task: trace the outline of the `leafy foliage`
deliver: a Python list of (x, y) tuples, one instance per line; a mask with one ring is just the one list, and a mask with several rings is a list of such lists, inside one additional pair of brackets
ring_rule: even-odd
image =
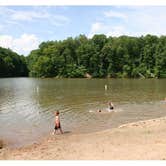
[[(164, 36), (159, 37), (151, 35), (149, 35), (138, 37), (121, 36), (119, 37), (107, 37), (102, 34), (98, 35), (94, 35), (92, 39), (88, 39), (85, 35), (81, 35), (75, 38), (70, 37), (65, 40), (61, 41), (52, 41), (44, 42), (40, 45), (38, 50), (32, 51), (28, 58), (28, 64), (30, 73), (36, 73), (30, 75), (40, 77), (42, 76), (49, 77), (55, 76), (68, 77), (84, 77), (87, 72), (93, 77), (119, 77), (136, 78), (141, 77), (145, 78), (158, 77), (156, 78), (166, 77), (166, 37)], [(42, 58), (45, 62), (41, 62), (41, 58), (44, 56), (46, 58)]]
[(144, 78), (166, 78), (166, 36), (156, 37), (158, 36), (149, 35), (138, 37), (123, 36), (117, 37), (106, 37), (103, 33), (98, 35), (94, 35), (90, 40), (84, 35), (80, 35), (75, 38), (70, 37), (62, 41), (51, 41), (43, 42), (40, 44), (38, 49), (31, 51), (28, 57), (19, 56), (15, 53), (8, 49), (0, 48), (0, 77), (5, 76), (23, 76), (27, 75), (29, 69), (29, 76), (38, 77), (84, 77), (87, 73), (93, 77), (104, 77), (137, 78), (141, 77)]
[(28, 71), (26, 62), (26, 58), (24, 56), (20, 56), (16, 53), (12, 51), (9, 49), (7, 49), (0, 47), (0, 77), (15, 77), (24, 76), (28, 76)]

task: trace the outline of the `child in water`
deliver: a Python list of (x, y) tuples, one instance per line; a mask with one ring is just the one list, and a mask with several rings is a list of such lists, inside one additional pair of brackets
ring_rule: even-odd
[(56, 111), (55, 116), (55, 126), (54, 131), (55, 129), (54, 134), (56, 134), (56, 131), (59, 129), (62, 135), (63, 133), (60, 122), (59, 111)]
[[(114, 108), (114, 106), (112, 102), (110, 102), (112, 101), (108, 102), (109, 108), (108, 107), (108, 112), (112, 112)], [(102, 112), (100, 108), (98, 111), (98, 112)]]
[(111, 101), (107, 104), (109, 105), (109, 109), (112, 110), (114, 109), (114, 106), (112, 102)]

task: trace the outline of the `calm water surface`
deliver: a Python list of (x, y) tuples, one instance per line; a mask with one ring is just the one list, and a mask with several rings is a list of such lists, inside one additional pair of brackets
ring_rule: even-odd
[[(166, 79), (156, 80), (158, 79), (142, 79), (138, 80), (130, 79), (44, 79), (22, 78), (7, 78), (3, 79), (0, 79), (0, 138), (8, 141), (9, 146), (20, 146), (32, 143), (36, 141), (40, 138), (47, 135), (53, 131), (54, 123), (54, 112), (59, 109), (63, 131), (70, 131), (70, 133), (79, 133), (92, 132), (116, 127), (122, 124), (142, 120), (166, 116), (166, 104), (163, 100), (166, 96)], [(113, 101), (115, 108), (115, 112), (111, 113), (107, 111), (107, 103), (109, 100)], [(108, 90), (103, 89), (106, 84), (108, 86)], [(99, 108), (103, 111), (100, 113), (96, 112)]]

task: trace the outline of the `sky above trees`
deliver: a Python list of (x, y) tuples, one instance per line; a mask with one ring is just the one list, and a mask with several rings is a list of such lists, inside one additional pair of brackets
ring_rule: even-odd
[(19, 54), (28, 55), (31, 50), (38, 48), (38, 46), (42, 41), (55, 40), (61, 40), (65, 39), (70, 36), (75, 37), (80, 34), (84, 34), (90, 38), (95, 34), (104, 34), (107, 36), (119, 36), (121, 35), (138, 36), (149, 34), (158, 35), (158, 36), (166, 34), (166, 22), (165, 18), (166, 12), (166, 6), (99, 6), (9, 6), (0, 6), (0, 46), (11, 49)]

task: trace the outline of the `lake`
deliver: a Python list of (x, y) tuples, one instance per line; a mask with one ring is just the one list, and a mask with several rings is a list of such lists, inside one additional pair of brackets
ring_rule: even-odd
[[(60, 115), (62, 127), (65, 132), (74, 133), (82, 133), (93, 132), (116, 127), (122, 124), (148, 119), (156, 118), (166, 116), (166, 103), (163, 101), (166, 96), (166, 79), (48, 79), (26, 78), (0, 78), (0, 138), (6, 140), (11, 147), (17, 147), (33, 143), (45, 136), (47, 136), (53, 131), (54, 125), (54, 114), (56, 110), (60, 110)], [(115, 107), (114, 112), (107, 112), (108, 104), (110, 100), (113, 102)], [(97, 111), (101, 109), (101, 114)], [(105, 89), (105, 85), (107, 85), (107, 90)]]

